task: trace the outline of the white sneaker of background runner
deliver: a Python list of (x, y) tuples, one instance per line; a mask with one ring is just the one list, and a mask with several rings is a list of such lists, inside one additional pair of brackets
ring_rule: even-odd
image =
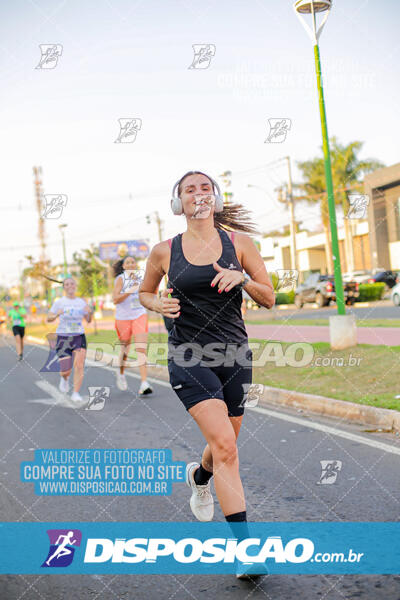
[(116, 376), (116, 380), (117, 388), (122, 391), (126, 391), (128, 387), (127, 381), (125, 375), (117, 371)]
[(67, 378), (66, 380), (63, 376), (62, 378), (61, 376), (59, 386), (59, 390), (63, 393), (67, 393), (69, 390), (69, 383)]
[(79, 392), (74, 391), (71, 395), (71, 400), (75, 402), (79, 402), (83, 401), (83, 399), (79, 393)]
[(153, 392), (153, 389), (146, 379), (145, 381), (142, 381), (139, 389), (139, 393), (140, 395), (149, 394)]
[(186, 483), (192, 490), (192, 495), (190, 499), (190, 505), (193, 515), (200, 521), (210, 521), (213, 519), (214, 511), (214, 501), (210, 489), (211, 481), (210, 479), (206, 485), (197, 485), (194, 480), (194, 474), (196, 470), (200, 465), (196, 462), (193, 462), (186, 465)]

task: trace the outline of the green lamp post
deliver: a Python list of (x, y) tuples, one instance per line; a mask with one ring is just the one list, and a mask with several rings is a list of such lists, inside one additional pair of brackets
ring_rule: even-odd
[[(328, 133), (323, 90), (320, 57), (318, 42), (319, 38), (330, 12), (332, 4), (332, 0), (297, 0), (293, 7), (302, 24), (313, 42), (318, 93), (323, 145), (326, 185), (328, 197), (329, 217), (332, 242), (332, 249), (336, 298), (338, 313), (340, 315), (345, 315), (345, 307), (337, 230), (336, 214), (334, 198)], [(317, 29), (316, 17), (317, 13), (326, 13)], [(307, 14), (311, 15), (312, 29), (306, 22), (302, 16)]]

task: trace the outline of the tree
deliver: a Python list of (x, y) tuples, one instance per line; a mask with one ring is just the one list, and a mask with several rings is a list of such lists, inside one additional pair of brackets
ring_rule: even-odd
[[(347, 145), (341, 145), (335, 137), (330, 138), (332, 174), (334, 188), (335, 204), (342, 207), (344, 219), (346, 260), (347, 264), (347, 270), (354, 270), (353, 248), (350, 225), (347, 217), (349, 206), (348, 194), (352, 192), (362, 192), (362, 180), (365, 174), (383, 166), (381, 162), (375, 159), (359, 160), (358, 155), (363, 146), (363, 142), (357, 141), (352, 142)], [(308, 161), (299, 161), (297, 164), (303, 176), (303, 183), (295, 186), (306, 194), (297, 198), (313, 204), (319, 203), (320, 207), (322, 225), (325, 233), (325, 243), (328, 271), (333, 274), (333, 265), (330, 236), (330, 227), (328, 203), (324, 165), (321, 146), (321, 155)]]
[(85, 297), (95, 298), (97, 296), (108, 292), (107, 283), (104, 268), (97, 262), (95, 257), (98, 257), (98, 249), (91, 245), (91, 249), (84, 249), (73, 254), (73, 260), (78, 265), (80, 274), (78, 281), (78, 295)]
[(24, 269), (23, 276), (26, 277), (30, 277), (41, 281), (44, 298), (49, 302), (50, 300), (49, 295), (51, 287), (51, 281), (57, 281), (57, 273), (56, 275), (55, 267), (51, 265), (50, 260), (36, 260), (30, 255), (25, 257), (30, 262), (30, 266)]

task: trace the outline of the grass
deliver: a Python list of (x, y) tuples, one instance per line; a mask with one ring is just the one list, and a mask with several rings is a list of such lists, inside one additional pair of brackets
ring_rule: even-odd
[[(377, 407), (400, 410), (400, 399), (396, 399), (395, 395), (400, 392), (398, 373), (400, 362), (400, 346), (391, 347), (360, 344), (350, 349), (333, 351), (328, 343), (320, 343), (309, 344), (314, 355), (310, 363), (304, 366), (280, 366), (275, 362), (269, 362), (264, 366), (253, 366), (253, 377), (254, 383), (261, 383), (269, 386), (329, 397)], [(262, 347), (256, 353), (253, 349), (253, 363), (262, 355)], [(286, 349), (292, 344), (286, 343), (279, 343), (285, 357)], [(326, 366), (317, 366), (316, 362), (323, 360), (332, 362)], [(348, 366), (350, 356), (353, 360), (354, 366)]]
[[(360, 344), (347, 350), (331, 351), (329, 343), (320, 342), (306, 345), (311, 356), (309, 362), (303, 366), (290, 366), (285, 357), (290, 357), (290, 343), (274, 342), (249, 338), (249, 341), (259, 345), (253, 347), (253, 382), (269, 386), (324, 396), (371, 406), (400, 410), (400, 399), (395, 398), (396, 393), (400, 393), (398, 374), (400, 362), (400, 346), (391, 347)], [(167, 333), (149, 333), (148, 340), (149, 344), (148, 359), (150, 363), (166, 365), (166, 347), (156, 346), (167, 342)], [(102, 344), (105, 352), (118, 354), (119, 348), (115, 330), (100, 330), (96, 336), (90, 327), (87, 337), (88, 342)], [(50, 330), (54, 331), (55, 327), (36, 325), (29, 327), (29, 333), (38, 337), (44, 337)], [(332, 362), (332, 358), (336, 363), (317, 366), (316, 362), (324, 360)], [(298, 349), (294, 358), (298, 365), (302, 355)], [(130, 353), (130, 358), (137, 359), (133, 344)], [(351, 356), (356, 363), (352, 366), (347, 365)], [(263, 364), (256, 364), (260, 356), (264, 356)], [(264, 347), (270, 343), (269, 349)]]

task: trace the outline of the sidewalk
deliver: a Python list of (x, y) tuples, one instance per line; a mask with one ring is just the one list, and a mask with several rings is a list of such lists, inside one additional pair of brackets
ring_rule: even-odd
[[(277, 324), (271, 325), (254, 325), (246, 324), (246, 328), (249, 338), (253, 338), (286, 342), (330, 342), (328, 326), (307, 326), (281, 325)], [(357, 337), (358, 343), (364, 344), (394, 346), (400, 345), (400, 328), (380, 327), (359, 327), (357, 330)], [(161, 320), (159, 323), (149, 322), (149, 332), (156, 333), (167, 333), (164, 324)], [(109, 330), (114, 329), (114, 321), (104, 321), (100, 320), (96, 322), (99, 329), (105, 329)]]
[[(302, 326), (276, 325), (246, 325), (246, 329), (249, 337), (268, 340), (275, 340), (285, 342), (330, 342), (329, 331), (329, 326)], [(369, 327), (359, 327), (357, 330), (357, 343), (364, 344), (394, 346), (400, 345), (400, 333), (399, 328)]]

